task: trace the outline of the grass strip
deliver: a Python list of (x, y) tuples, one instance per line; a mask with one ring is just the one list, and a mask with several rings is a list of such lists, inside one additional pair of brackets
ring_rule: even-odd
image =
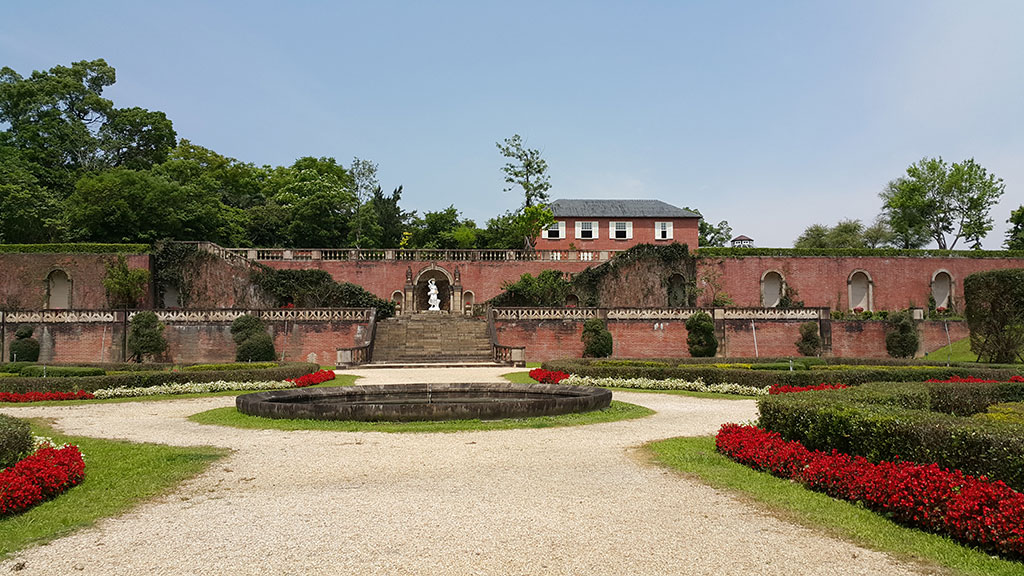
[(82, 483), (56, 498), (42, 503), (21, 514), (0, 519), (0, 559), (29, 545), (44, 543), (80, 528), (92, 525), (96, 520), (120, 514), (144, 501), (168, 493), (180, 483), (204, 471), (211, 463), (228, 454), (228, 450), (208, 446), (182, 447), (68, 436), (62, 435), (38, 421), (32, 421), (33, 434), (51, 437), (56, 443), (71, 443), (80, 447), (86, 462), (85, 478)]
[[(742, 400), (755, 399), (758, 397), (752, 396), (714, 393), (708, 392), (697, 392), (681, 390), (652, 390), (628, 388), (619, 388), (613, 387), (608, 389), (615, 391), (628, 392), (670, 394), (701, 398), (733, 400)], [(529, 372), (511, 372), (501, 376), (512, 383), (521, 384), (533, 384), (538, 382), (529, 376)]]
[(651, 443), (648, 448), (660, 464), (692, 476), (711, 486), (736, 492), (750, 499), (783, 519), (824, 531), (830, 535), (899, 557), (928, 565), (945, 567), (954, 573), (966, 576), (1019, 576), (1024, 573), (1024, 564), (998, 558), (957, 543), (946, 537), (899, 525), (881, 515), (851, 503), (809, 490), (796, 483), (756, 471), (732, 461), (716, 451), (714, 439), (709, 437), (675, 438)]
[(240, 413), (233, 407), (213, 409), (190, 416), (189, 420), (201, 424), (226, 426), (249, 429), (314, 430), (357, 432), (420, 433), (442, 433), (466, 431), (482, 431), (573, 426), (601, 423), (645, 417), (655, 413), (651, 410), (637, 405), (614, 401), (607, 409), (575, 414), (494, 420), (462, 420), (407, 422), (330, 421), (302, 419), (276, 419), (252, 416)]

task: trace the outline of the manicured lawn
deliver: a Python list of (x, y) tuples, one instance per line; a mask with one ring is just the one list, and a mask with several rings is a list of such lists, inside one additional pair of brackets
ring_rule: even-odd
[[(705, 398), (734, 400), (755, 399), (756, 397), (750, 396), (704, 392), (698, 392), (679, 390), (650, 390), (627, 388), (617, 388), (613, 387), (608, 389), (615, 391), (645, 393), (654, 393), (680, 395), (701, 398)], [(501, 376), (513, 383), (526, 384), (532, 384), (537, 382), (529, 377), (529, 371), (525, 372), (511, 372)]]
[[(14, 403), (0, 402), (0, 406), (8, 406), (12, 407), (23, 406), (66, 406), (83, 404), (106, 403), (137, 402), (145, 401), (146, 402), (192, 398), (200, 398), (224, 396), (236, 396), (254, 391), (222, 391), (220, 392), (185, 394), (171, 394), (121, 398), (96, 399), (88, 400), (65, 400), (24, 403)], [(337, 374), (335, 379), (324, 383), (310, 386), (307, 388), (350, 386), (354, 385), (359, 376), (344, 374)]]
[(943, 364), (948, 360), (951, 362), (975, 362), (979, 359), (970, 349), (970, 338), (966, 338), (952, 342), (951, 353), (949, 346), (945, 346), (924, 356), (924, 360)]
[(149, 499), (170, 492), (180, 483), (204, 471), (211, 463), (228, 454), (228, 450), (211, 447), (182, 447), (64, 436), (38, 422), (33, 422), (33, 434), (51, 437), (57, 443), (71, 443), (79, 446), (86, 462), (85, 481), (68, 491), (21, 514), (0, 519), (0, 558), (31, 544), (42, 543), (67, 534), (78, 528), (91, 525), (97, 520), (120, 514)]
[(1024, 564), (996, 558), (956, 543), (949, 538), (898, 525), (883, 516), (850, 503), (808, 490), (798, 484), (756, 471), (732, 461), (717, 452), (713, 437), (675, 438), (652, 443), (647, 446), (658, 462), (717, 488), (733, 491), (782, 518), (823, 531), (831, 535), (900, 557), (947, 568), (954, 573), (973, 576), (1019, 576), (1024, 573)]
[(585, 425), (645, 417), (655, 412), (637, 405), (614, 401), (607, 409), (585, 413), (487, 421), (475, 420), (459, 420), (428, 422), (385, 422), (329, 421), (294, 419), (275, 419), (251, 416), (239, 412), (233, 407), (218, 408), (190, 416), (189, 420), (202, 424), (229, 426), (251, 429), (306, 430), (321, 430), (355, 432), (388, 432), (393, 433), (482, 431), (530, 428), (542, 428)]

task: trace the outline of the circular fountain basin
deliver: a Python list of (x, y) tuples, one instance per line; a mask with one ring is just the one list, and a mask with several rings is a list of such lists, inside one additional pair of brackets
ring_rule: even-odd
[(347, 420), (367, 421), (419, 421), (469, 419), (487, 420), (557, 415), (602, 409), (609, 406), (613, 394), (607, 389), (547, 384), (517, 384), (461, 383), (457, 384), (414, 384), (311, 388), (263, 392), (237, 396), (235, 405), (239, 411), (249, 415), (281, 419)]

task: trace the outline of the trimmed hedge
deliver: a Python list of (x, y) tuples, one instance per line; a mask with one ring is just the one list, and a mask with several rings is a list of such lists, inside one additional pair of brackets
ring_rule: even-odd
[(777, 432), (786, 439), (800, 442), (810, 449), (828, 451), (832, 450), (862, 456), (874, 462), (886, 460), (904, 460), (922, 463), (936, 463), (943, 467), (962, 469), (966, 473), (1001, 480), (1017, 490), (1024, 488), (1024, 427), (968, 416), (996, 403), (1024, 400), (1024, 383), (999, 383), (995, 384), (901, 383), (882, 382), (864, 385), (853, 389), (806, 392), (763, 397), (758, 400), (761, 428)]
[(29, 423), (4, 414), (0, 414), (0, 470), (15, 464), (31, 450), (33, 443)]
[(0, 253), (40, 253), (73, 254), (87, 253), (98, 254), (111, 254), (115, 253), (130, 254), (147, 253), (150, 249), (149, 245), (142, 244), (113, 244), (91, 243), (76, 243), (72, 244), (0, 244)]
[(100, 388), (145, 387), (167, 384), (195, 382), (211, 382), (220, 380), (245, 382), (249, 381), (280, 380), (299, 377), (320, 370), (319, 365), (311, 363), (289, 363), (266, 369), (247, 369), (191, 372), (187, 371), (140, 371), (102, 376), (45, 378), (9, 377), (0, 379), (0, 392), (72, 392), (80, 390), (91, 392)]
[(1013, 368), (981, 368), (973, 364), (968, 367), (952, 366), (873, 366), (842, 368), (800, 370), (794, 365), (794, 370), (790, 372), (786, 361), (784, 370), (725, 368), (695, 364), (667, 364), (673, 361), (665, 361), (666, 366), (652, 365), (652, 361), (642, 361), (636, 365), (608, 364), (608, 361), (592, 362), (582, 359), (566, 359), (544, 362), (541, 367), (548, 370), (599, 378), (603, 377), (695, 380), (700, 377), (706, 384), (731, 383), (759, 387), (768, 387), (774, 385), (811, 386), (826, 383), (840, 383), (852, 386), (873, 382), (919, 382), (929, 379), (945, 380), (955, 376), (963, 377), (974, 376), (984, 379), (997, 380), (1007, 380), (1012, 376), (1024, 373), (1024, 366)]
[(264, 369), (276, 367), (279, 363), (273, 362), (240, 363), (236, 362), (234, 363), (212, 364), (199, 364), (187, 366), (183, 366), (180, 370), (187, 371), (217, 371), (247, 369)]
[(39, 378), (44, 377), (48, 378), (53, 377), (76, 377), (103, 376), (107, 372), (101, 368), (95, 367), (69, 366), (53, 366), (31, 365), (23, 368), (19, 371), (19, 376)]
[(884, 248), (880, 249), (825, 249), (811, 248), (807, 249), (787, 248), (742, 248), (720, 247), (703, 247), (696, 250), (697, 257), (726, 258), (759, 257), (903, 257), (930, 258), (969, 258), (974, 259), (997, 258), (1024, 258), (1024, 251), (973, 250), (901, 249)]
[[(609, 363), (613, 362), (619, 365), (647, 364), (654, 363), (671, 366), (682, 365), (753, 364), (799, 362), (811, 368), (834, 366), (910, 366), (945, 367), (947, 363), (921, 359), (873, 358), (818, 357), (786, 356), (788, 357), (722, 357), (700, 358), (690, 357), (633, 359), (625, 358), (612, 358), (593, 361), (594, 362)], [(971, 368), (978, 367), (1015, 369), (1024, 371), (1024, 364), (982, 364), (972, 361), (968, 362), (952, 362), (949, 366)]]

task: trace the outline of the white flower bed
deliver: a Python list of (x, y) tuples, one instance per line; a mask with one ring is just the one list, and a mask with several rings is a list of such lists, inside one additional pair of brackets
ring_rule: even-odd
[(252, 391), (281, 389), (294, 387), (293, 383), (285, 381), (267, 381), (245, 382), (214, 381), (216, 382), (206, 382), (162, 385), (146, 387), (98, 389), (92, 393), (98, 399), (136, 397), (156, 395), (169, 395), (216, 392), (225, 391)]
[(768, 388), (748, 386), (732, 383), (706, 384), (699, 378), (694, 381), (675, 379), (658, 380), (645, 378), (596, 378), (573, 375), (559, 383), (561, 384), (594, 387), (605, 387), (642, 389), (649, 390), (681, 390), (697, 392), (709, 392), (727, 394), (757, 396), (768, 395)]

